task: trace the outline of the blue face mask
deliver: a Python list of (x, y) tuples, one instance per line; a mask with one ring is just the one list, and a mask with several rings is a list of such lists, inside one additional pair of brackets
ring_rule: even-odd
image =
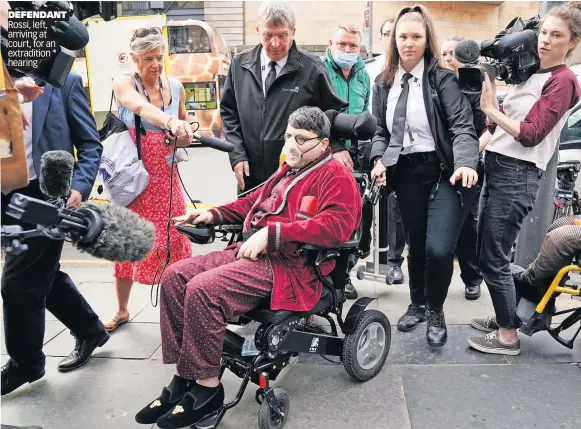
[(350, 68), (357, 62), (359, 55), (356, 53), (347, 53), (337, 50), (333, 54), (333, 58), (338, 67), (342, 69), (346, 69)]

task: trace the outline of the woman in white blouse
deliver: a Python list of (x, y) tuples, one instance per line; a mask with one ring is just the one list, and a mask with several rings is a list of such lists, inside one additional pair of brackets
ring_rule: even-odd
[(455, 74), (443, 66), (436, 56), (439, 51), (431, 17), (422, 5), (402, 9), (398, 15), (386, 55), (386, 67), (382, 77), (373, 88), (373, 113), (378, 120), (378, 130), (372, 140), (371, 160), (374, 165), (372, 173), (378, 184), (386, 184), (395, 190), (398, 196), (407, 242), (409, 246), (408, 263), (411, 303), (407, 311), (398, 321), (398, 330), (407, 332), (415, 329), (420, 322), (428, 321), (426, 337), (429, 346), (442, 347), (448, 340), (443, 308), (453, 273), (454, 253), (460, 226), (471, 205), (477, 179), (478, 139), (474, 128), (472, 110), (468, 101), (462, 94)]

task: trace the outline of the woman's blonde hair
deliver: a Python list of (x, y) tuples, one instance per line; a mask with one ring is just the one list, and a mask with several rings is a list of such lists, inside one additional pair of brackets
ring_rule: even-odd
[(394, 23), (394, 29), (391, 34), (386, 54), (386, 65), (383, 74), (384, 80), (388, 83), (392, 83), (398, 70), (399, 62), (399, 54), (397, 48), (396, 37), (396, 33), (399, 22), (419, 22), (423, 24), (425, 29), (427, 42), (424, 57), (432, 57), (438, 59), (438, 67), (444, 68), (439, 59), (439, 45), (436, 36), (434, 23), (427, 9), (421, 5), (415, 5), (415, 6), (403, 8), (398, 14)]
[(166, 41), (159, 27), (152, 27), (148, 28), (142, 28), (135, 30), (135, 31), (130, 41), (130, 50), (135, 56), (139, 56), (151, 50), (160, 48), (164, 49), (166, 45)]

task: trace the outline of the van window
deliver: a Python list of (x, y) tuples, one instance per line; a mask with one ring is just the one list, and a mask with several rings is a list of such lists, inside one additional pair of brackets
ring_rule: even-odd
[(194, 83), (186, 82), (182, 82), (186, 93), (186, 110), (208, 110), (217, 108), (217, 103), (216, 82), (198, 82)]
[(211, 46), (209, 37), (206, 31), (202, 27), (195, 25), (190, 26), (168, 26), (169, 50), (170, 55), (176, 54), (195, 53), (211, 53)]

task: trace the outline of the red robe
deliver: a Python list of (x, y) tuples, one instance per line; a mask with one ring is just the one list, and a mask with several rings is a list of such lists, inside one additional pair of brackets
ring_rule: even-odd
[[(331, 151), (327, 150), (316, 162), (299, 171), (283, 192), (279, 193), (276, 198), (275, 210), (265, 215), (259, 222), (259, 226), (265, 225), (268, 229), (268, 240), (267, 253), (271, 260), (274, 277), (274, 282), (271, 300), (271, 310), (307, 311), (312, 309), (319, 299), (322, 291), (322, 285), (317, 276), (313, 266), (307, 262), (306, 258), (298, 253), (298, 249), (303, 243), (324, 247), (334, 247), (348, 241), (361, 222), (362, 203), (357, 183), (350, 172), (332, 157)], [(244, 232), (252, 229), (251, 222), (261, 203), (270, 196), (274, 187), (289, 171), (290, 167), (286, 163), (269, 178), (263, 186), (250, 194), (231, 203), (210, 210), (213, 216), (214, 224), (232, 224), (244, 222)], [(334, 263), (321, 264), (322, 271), (325, 276), (332, 271)]]

